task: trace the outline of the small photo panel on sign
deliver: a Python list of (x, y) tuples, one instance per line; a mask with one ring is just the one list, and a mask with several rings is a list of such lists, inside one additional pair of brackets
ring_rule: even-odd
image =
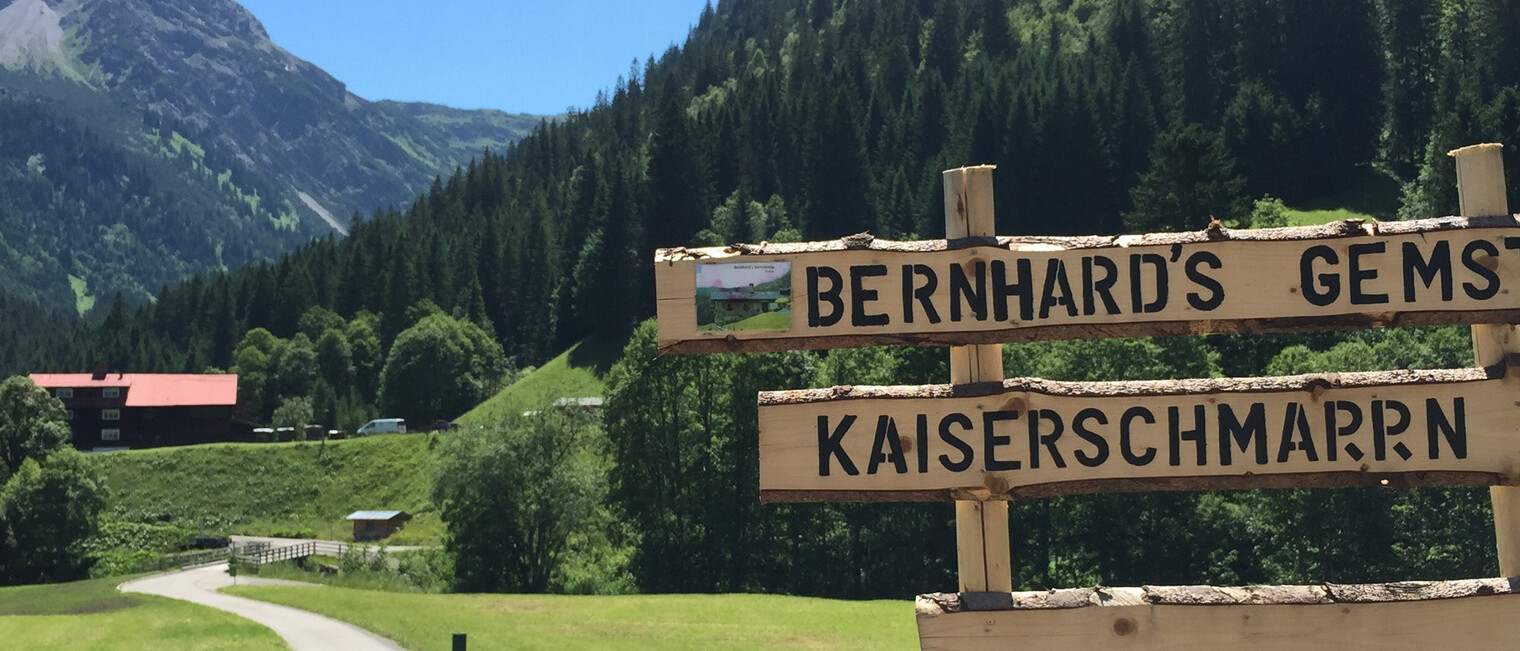
[(696, 269), (696, 317), (698, 331), (763, 330), (788, 330), (791, 326), (791, 264), (787, 262), (699, 263)]

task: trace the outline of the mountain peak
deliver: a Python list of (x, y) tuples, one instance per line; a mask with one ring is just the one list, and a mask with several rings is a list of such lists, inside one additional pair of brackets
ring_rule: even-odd
[(85, 76), (65, 48), (66, 32), (62, 24), (65, 11), (61, 12), (43, 0), (16, 0), (0, 10), (0, 66), (13, 70), (29, 70), (43, 74), (55, 74), (81, 82), (85, 81)]

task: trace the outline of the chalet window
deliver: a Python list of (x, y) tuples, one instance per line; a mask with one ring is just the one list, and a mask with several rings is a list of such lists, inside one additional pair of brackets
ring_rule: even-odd
[(111, 388), (102, 388), (102, 398), (120, 398), (120, 388), (111, 387)]
[(55, 397), (62, 399), (68, 399), (73, 398), (73, 388), (59, 388), (55, 390)]
[(120, 420), (121, 416), (121, 413), (119, 409), (103, 409), (101, 416), (102, 420)]
[(101, 429), (101, 441), (120, 441), (120, 429), (114, 428)]
[(74, 410), (66, 409), (64, 413), (64, 420), (71, 421), (74, 419)]

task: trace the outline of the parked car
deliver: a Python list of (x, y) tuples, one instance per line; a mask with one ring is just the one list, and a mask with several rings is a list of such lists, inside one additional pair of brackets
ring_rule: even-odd
[(388, 418), (382, 419), (371, 420), (359, 428), (356, 433), (356, 436), (366, 436), (378, 434), (393, 433), (406, 433), (407, 429), (406, 420), (399, 418)]

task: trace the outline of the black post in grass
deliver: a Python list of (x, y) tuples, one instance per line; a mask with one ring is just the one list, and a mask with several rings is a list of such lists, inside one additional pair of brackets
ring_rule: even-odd
[(466, 633), (458, 632), (454, 632), (452, 638), (452, 651), (467, 651), (467, 637)]

